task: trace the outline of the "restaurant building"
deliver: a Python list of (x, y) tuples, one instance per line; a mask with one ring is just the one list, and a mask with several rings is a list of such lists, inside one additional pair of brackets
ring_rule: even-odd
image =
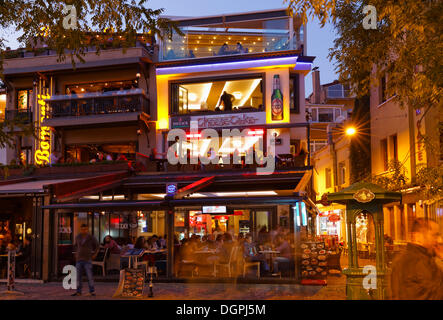
[[(309, 71), (314, 58), (306, 55), (306, 32), (298, 17), (285, 10), (268, 11), (183, 19), (174, 19), (185, 35), (174, 34), (172, 39), (149, 43), (141, 39), (124, 53), (119, 49), (105, 50), (98, 58), (94, 52), (87, 53), (86, 63), (78, 65), (76, 70), (55, 62), (56, 56), (9, 59), (5, 69), (9, 87), (7, 109), (18, 110), (16, 94), (26, 94), (35, 103), (28, 106), (39, 126), (41, 139), (25, 141), (15, 150), (8, 150), (10, 156), (22, 153), (27, 146), (30, 150), (29, 162), (39, 166), (28, 182), (10, 181), (4, 188), (4, 193), (26, 187), (19, 183), (37, 183), (41, 202), (35, 206), (40, 220), (39, 252), (41, 273), (34, 276), (45, 280), (59, 278), (64, 265), (73, 264), (72, 243), (81, 223), (87, 223), (91, 233), (101, 242), (107, 234), (123, 242), (134, 241), (135, 237), (155, 235), (166, 237), (167, 251), (162, 259), (165, 277), (180, 277), (181, 262), (177, 242), (194, 234), (211, 235), (217, 230), (235, 235), (251, 233), (256, 240), (260, 229), (270, 231), (279, 227), (295, 240), (314, 231), (313, 218), (315, 205), (310, 199), (312, 168), (310, 164), (310, 124), (305, 115), (304, 78)], [(210, 129), (222, 136), (223, 129), (238, 129), (246, 134), (239, 145), (234, 138), (220, 139), (214, 156), (238, 154), (241, 158), (260, 140), (265, 154), (274, 147), (279, 159), (274, 170), (260, 175), (261, 163), (248, 163), (176, 164), (166, 163), (165, 155), (172, 146), (167, 134), (174, 129), (182, 129), (185, 134), (182, 147), (203, 155), (210, 151), (201, 130)], [(67, 172), (60, 163), (89, 163)], [(44, 167), (52, 161), (43, 159), (53, 154), (63, 159), (51, 167)], [(231, 105), (220, 102), (225, 91), (230, 97)], [(111, 155), (113, 161), (103, 162), (99, 154)], [(39, 175), (46, 168), (53, 179)], [(297, 278), (296, 265), (291, 268), (291, 276)], [(190, 126), (194, 123), (199, 124), (196, 133)], [(163, 158), (154, 156), (163, 153)]]

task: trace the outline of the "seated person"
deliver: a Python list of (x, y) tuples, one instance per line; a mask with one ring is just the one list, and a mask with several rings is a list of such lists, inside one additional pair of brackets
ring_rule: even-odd
[(229, 45), (228, 47), (227, 43), (224, 43), (221, 47), (218, 53), (218, 55), (224, 55), (228, 54), (229, 49)]
[(113, 254), (119, 254), (121, 253), (121, 249), (114, 239), (109, 235), (108, 235), (104, 237), (103, 244), (102, 244), (104, 248), (108, 248), (110, 253)]
[(244, 243), (243, 244), (243, 256), (246, 262), (260, 262), (260, 269), (261, 273), (269, 272), (269, 266), (267, 263), (264, 255), (257, 252), (256, 244), (252, 241), (252, 235), (248, 234), (245, 239)]
[(274, 258), (274, 263), (273, 261), (274, 267), (273, 272), (278, 274), (279, 270), (279, 263), (284, 262), (289, 262), (291, 257), (291, 251), (292, 253), (291, 247), (289, 243), (283, 236), (283, 235), (280, 234), (276, 236), (276, 239), (277, 245), (275, 249), (275, 250), (280, 252), (278, 256)]

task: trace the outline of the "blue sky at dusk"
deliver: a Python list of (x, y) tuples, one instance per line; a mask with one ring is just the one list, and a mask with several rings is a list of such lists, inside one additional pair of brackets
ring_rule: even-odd
[[(229, 13), (253, 11), (281, 8), (287, 7), (282, 0), (185, 0), (149, 0), (147, 5), (155, 9), (160, 8), (165, 8), (164, 15), (185, 16), (194, 16), (215, 15), (225, 13)], [(316, 57), (314, 61), (314, 66), (318, 66), (321, 72), (321, 83), (327, 83), (339, 78), (334, 70), (334, 66), (327, 57), (330, 47), (332, 47), (335, 34), (332, 26), (328, 25), (321, 29), (317, 21), (313, 21), (309, 20), (307, 27), (307, 36), (308, 40), (307, 47), (307, 54)], [(8, 40), (5, 44), (13, 49), (18, 47), (18, 43), (14, 40), (18, 35), (11, 29), (1, 31), (1, 36)], [(305, 92), (307, 97), (312, 91), (312, 81), (310, 73), (305, 82), (306, 88)]]

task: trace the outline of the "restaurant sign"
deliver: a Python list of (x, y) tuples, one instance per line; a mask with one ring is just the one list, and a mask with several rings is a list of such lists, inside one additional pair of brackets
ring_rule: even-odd
[[(50, 163), (51, 143), (51, 132), (49, 127), (41, 125), (44, 120), (48, 118), (47, 109), (47, 104), (45, 100), (49, 99), (50, 97), (49, 89), (45, 87), (45, 81), (40, 79), (38, 84), (37, 99), (37, 125), (38, 139), (36, 139), (36, 146), (34, 156), (34, 160), (35, 164), (40, 165), (46, 165)], [(52, 77), (51, 80), (52, 83)]]
[(215, 128), (236, 127), (256, 125), (261, 125), (266, 123), (266, 112), (247, 112), (245, 113), (233, 113), (225, 114), (193, 116), (183, 117), (183, 116), (171, 118), (171, 128), (186, 128), (190, 127), (190, 121), (196, 121), (199, 128)]

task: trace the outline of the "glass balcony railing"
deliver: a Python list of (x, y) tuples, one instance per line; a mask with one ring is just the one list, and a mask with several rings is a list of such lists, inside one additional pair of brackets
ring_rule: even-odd
[(61, 95), (52, 96), (48, 101), (49, 107), (49, 117), (51, 118), (71, 116), (80, 116), (93, 115), (138, 112), (143, 112), (149, 115), (150, 109), (150, 105), (149, 100), (142, 89), (132, 89), (130, 90), (110, 91), (105, 93), (97, 92), (81, 94)]
[[(173, 34), (172, 39), (165, 39), (161, 41), (160, 50), (160, 60), (165, 61), (172, 60), (220, 56), (270, 52), (298, 49), (303, 50), (303, 26), (292, 33), (286, 25), (273, 20), (274, 24), (269, 26), (265, 23), (263, 29), (235, 28), (188, 27), (182, 27), (183, 36), (176, 33)], [(283, 22), (288, 22), (285, 18)]]

